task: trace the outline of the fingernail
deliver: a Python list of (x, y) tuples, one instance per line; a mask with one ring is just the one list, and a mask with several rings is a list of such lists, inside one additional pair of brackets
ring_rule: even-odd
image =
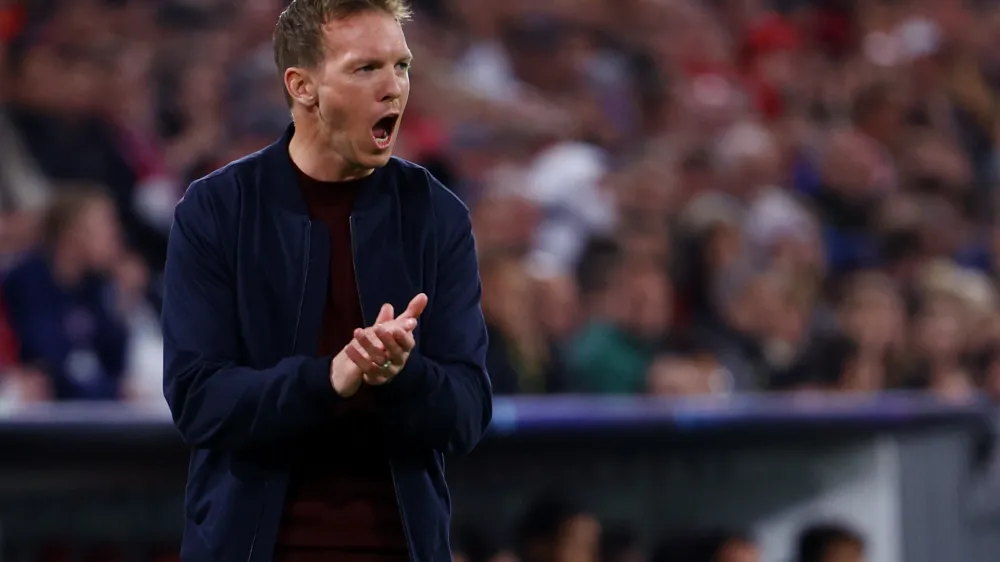
[(406, 328), (411, 330), (415, 328), (417, 323), (416, 320), (412, 319), (408, 319), (405, 324)]

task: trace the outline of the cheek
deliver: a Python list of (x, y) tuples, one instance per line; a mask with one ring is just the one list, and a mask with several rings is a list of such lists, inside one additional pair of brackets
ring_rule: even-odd
[(336, 132), (349, 128), (352, 114), (356, 116), (358, 112), (351, 112), (348, 110), (349, 104), (344, 93), (332, 88), (322, 88), (318, 93), (317, 99), (322, 120), (328, 127)]
[(401, 106), (405, 107), (408, 101), (410, 93), (410, 81), (408, 77), (402, 81), (401, 88), (402, 92), (400, 98)]

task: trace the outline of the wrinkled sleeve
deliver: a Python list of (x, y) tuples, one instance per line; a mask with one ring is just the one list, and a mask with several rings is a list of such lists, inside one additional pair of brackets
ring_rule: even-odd
[(224, 187), (195, 182), (177, 206), (169, 238), (164, 278), (163, 324), (164, 344), (164, 394), (176, 426), (189, 447), (234, 450), (275, 445), (326, 419), (329, 412), (340, 399), (329, 382), (330, 357), (313, 358), (301, 356), (289, 357), (266, 369), (253, 369), (240, 365), (239, 307), (231, 256), (237, 236), (235, 228), (223, 228), (227, 215), (234, 215), (238, 203), (212, 193), (211, 189)]
[(412, 353), (404, 369), (383, 391), (392, 400), (387, 412), (391, 436), (407, 445), (424, 444), (442, 452), (466, 453), (472, 450), (485, 433), (492, 417), (492, 389), (485, 365), (488, 342), (487, 331), (481, 308), (481, 285), (474, 239), (468, 210), (462, 206), (461, 217), (449, 224), (448, 233), (438, 250), (437, 283), (436, 294), (421, 318), (421, 340), (418, 353)]

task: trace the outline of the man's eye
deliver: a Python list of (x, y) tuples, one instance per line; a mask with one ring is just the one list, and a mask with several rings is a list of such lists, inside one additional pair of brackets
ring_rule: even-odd
[(402, 62), (397, 64), (397, 69), (401, 70), (406, 71), (410, 69), (410, 63), (404, 62)]
[(366, 65), (357, 69), (358, 72), (371, 72), (375, 70), (375, 69), (374, 65)]

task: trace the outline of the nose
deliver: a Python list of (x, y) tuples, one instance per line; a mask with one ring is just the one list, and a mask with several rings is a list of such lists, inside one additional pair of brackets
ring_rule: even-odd
[(402, 97), (405, 87), (406, 77), (397, 75), (394, 73), (389, 76), (386, 80), (381, 101), (386, 102), (394, 101)]

